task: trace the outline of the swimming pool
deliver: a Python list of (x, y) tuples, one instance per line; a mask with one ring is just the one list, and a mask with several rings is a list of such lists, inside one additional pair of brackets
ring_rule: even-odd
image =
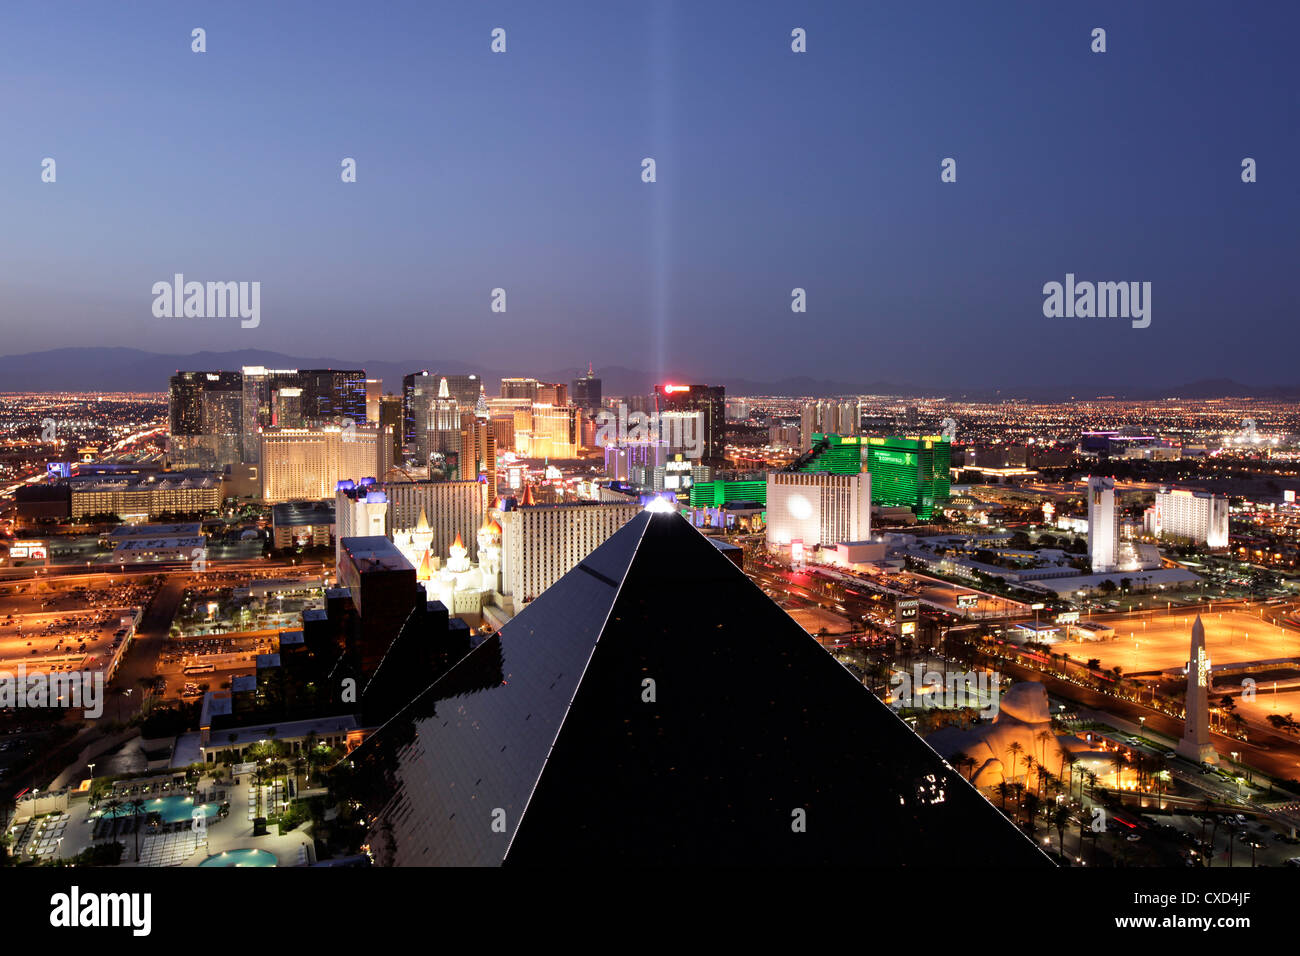
[[(173, 823), (192, 819), (192, 812), (195, 806), (192, 797), (179, 794), (144, 800), (143, 810), (145, 814), (157, 813), (163, 822)], [(132, 817), (133, 807), (128, 803), (119, 806), (114, 813), (104, 809), (97, 812), (98, 816), (117, 817)], [(220, 806), (216, 803), (198, 804), (204, 811), (205, 817), (210, 819), (216, 816)]]
[(198, 864), (201, 867), (272, 867), (277, 866), (278, 862), (274, 854), (266, 850), (254, 848), (240, 848), (213, 855), (208, 857)]

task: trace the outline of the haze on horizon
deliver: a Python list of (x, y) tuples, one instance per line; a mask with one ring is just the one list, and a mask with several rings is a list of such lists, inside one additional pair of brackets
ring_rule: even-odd
[[(373, 360), (436, 356), (498, 368), (541, 370), (593, 363), (661, 371), (722, 368), (749, 379), (813, 378), (988, 385), (1096, 380), (1099, 386), (1225, 378), (1256, 384), (1294, 383), (1300, 202), (1291, 166), (1300, 158), (1293, 46), (1300, 10), (1262, 3), (1181, 5), (888, 3), (873, 7), (762, 2), (499, 5), (445, 9), (422, 3), (139, 4), (80, 8), (75, 22), (29, 5), (0, 12), (0, 101), (8, 132), (0, 154), (7, 224), (0, 241), (0, 355), (92, 344), (170, 353), (250, 349)], [(243, 330), (236, 319), (155, 319), (150, 288), (178, 273), (197, 281), (260, 281), (261, 325)], [(1044, 318), (1042, 286), (1070, 274), (1087, 281), (1151, 282), (1152, 321)], [(793, 287), (807, 289), (807, 314), (790, 313)], [(940, 183), (942, 158), (957, 159), (957, 183)], [(508, 312), (490, 312), (491, 289), (507, 289)], [(357, 183), (339, 181), (342, 158), (357, 159)], [(807, 30), (808, 53), (790, 52), (792, 28)], [(490, 52), (492, 28), (507, 29), (507, 53)], [(1257, 160), (1258, 183), (1241, 182), (1242, 157)], [(1090, 31), (1107, 29), (1107, 53), (1090, 52)], [(190, 52), (192, 28), (206, 29), (207, 53)], [(42, 158), (57, 160), (57, 183), (41, 182)], [(641, 182), (641, 159), (656, 159), (657, 183)]]

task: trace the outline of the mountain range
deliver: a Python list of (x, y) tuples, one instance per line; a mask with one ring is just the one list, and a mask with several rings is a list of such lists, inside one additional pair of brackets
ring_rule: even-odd
[[(0, 357), (0, 392), (65, 391), (166, 391), (169, 377), (178, 370), (234, 370), (249, 364), (274, 368), (364, 368), (369, 377), (383, 379), (385, 391), (399, 393), (402, 375), (423, 369), (450, 374), (477, 373), (483, 378), (489, 396), (496, 393), (501, 377), (532, 376), (544, 381), (568, 382), (586, 373), (586, 368), (573, 367), (544, 370), (524, 368), (494, 369), (459, 360), (424, 358), (403, 362), (296, 356), (261, 350), (160, 354), (132, 348), (88, 347), (58, 349)], [(818, 397), (859, 394), (994, 401), (998, 400), (1065, 401), (1110, 397), (1129, 400), (1190, 399), (1237, 397), (1283, 400), (1300, 399), (1300, 384), (1253, 386), (1223, 378), (1164, 384), (1142, 382), (1129, 387), (1110, 384), (1035, 384), (1009, 383), (1000, 387), (983, 384), (888, 381), (841, 381), (794, 375), (774, 381), (753, 380), (715, 370), (702, 377), (682, 374), (679, 381), (724, 385), (731, 395), (803, 396)], [(650, 372), (621, 366), (604, 366), (596, 369), (605, 396), (648, 394), (656, 380)]]

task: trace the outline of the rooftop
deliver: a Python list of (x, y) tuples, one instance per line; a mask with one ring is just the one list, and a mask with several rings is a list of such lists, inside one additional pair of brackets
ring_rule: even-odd
[[(1050, 866), (1042, 852), (704, 537), (678, 515), (641, 512), (353, 752), (356, 792), (371, 819), (370, 845), (380, 865), (530, 865), (706, 863), (940, 865), (958, 853), (971, 859), (996, 859), (1004, 866)], [(484, 822), (493, 807), (505, 811), (502, 833)], [(857, 819), (853, 826), (813, 824)]]
[(335, 510), (334, 503), (329, 501), (298, 501), (272, 505), (272, 524), (278, 527), (330, 524), (335, 523)]
[(341, 541), (342, 550), (352, 561), (358, 571), (387, 570), (393, 571), (413, 570), (412, 565), (396, 546), (387, 537), (379, 536), (344, 537)]

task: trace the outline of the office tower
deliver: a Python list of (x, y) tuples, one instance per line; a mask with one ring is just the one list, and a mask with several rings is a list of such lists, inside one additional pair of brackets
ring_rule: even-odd
[(1210, 660), (1205, 644), (1205, 635), (1201, 617), (1197, 615), (1192, 630), (1189, 658), (1187, 666), (1187, 687), (1185, 701), (1185, 730), (1176, 750), (1180, 755), (1199, 764), (1217, 764), (1217, 754), (1210, 739), (1209, 716), (1209, 698), (1212, 688), (1212, 673)]
[(242, 371), (243, 410), (242, 461), (254, 465), (260, 461), (260, 428), (276, 425), (273, 403), (277, 384), (290, 382), (294, 370), (271, 370), (261, 366), (243, 366)]
[(568, 405), (568, 388), (565, 384), (553, 383), (544, 383), (538, 382), (535, 403), (561, 406)]
[(907, 431), (915, 431), (919, 426), (919, 410), (917, 406), (906, 406), (904, 417), (904, 426)]
[(768, 433), (768, 443), (771, 447), (780, 449), (799, 448), (803, 449), (811, 446), (802, 446), (801, 426), (781, 421), (769, 424)]
[(669, 458), (668, 446), (664, 440), (630, 440), (604, 446), (604, 472), (607, 477), (617, 481), (630, 482), (634, 473), (648, 470), (652, 472), (663, 468)]
[(296, 383), (301, 392), (302, 424), (307, 427), (331, 424), (345, 425), (349, 422), (357, 426), (366, 424), (366, 400), (367, 390), (364, 370), (313, 370), (309, 369), (296, 372)]
[(496, 447), (501, 450), (513, 452), (515, 448), (515, 417), (512, 411), (510, 415), (495, 414), (491, 416), (490, 423), (494, 436)]
[[(349, 755), (369, 831), (366, 841), (379, 865), (492, 866), (860, 865), (865, 861), (882, 868), (937, 864), (955, 853), (1009, 867), (1051, 868), (1049, 858), (709, 542), (677, 515), (642, 512), (510, 622), (469, 653), (454, 670), (422, 692), (399, 716)], [(869, 826), (834, 825), (847, 818), (871, 821)]]
[(563, 460), (577, 458), (579, 442), (579, 410), (576, 406), (536, 404), (532, 406), (531, 441), (528, 453), (530, 457)]
[(482, 480), (486, 487), (484, 491), (489, 501), (495, 499), (497, 490), (497, 462), (496, 441), (491, 422), (485, 417), (481, 417), (475, 412), (465, 411), (460, 414), (461, 423), (460, 432), (459, 477), (464, 480)]
[(639, 502), (630, 501), (617, 503), (583, 502), (560, 504), (521, 505), (501, 513), (502, 539), (502, 592), (512, 596), (516, 606), (533, 600), (575, 566), (611, 535), (642, 510)]
[(374, 673), (385, 653), (405, 624), (408, 617), (417, 606), (425, 603), (424, 591), (416, 585), (415, 570), (395, 546), (386, 537), (349, 537), (341, 539), (336, 570), (339, 587), (347, 589), (360, 618), (356, 641), (361, 672), (368, 676)]
[(1096, 573), (1107, 573), (1117, 569), (1119, 562), (1119, 514), (1116, 507), (1114, 478), (1093, 476), (1088, 478), (1087, 486), (1088, 506), (1088, 546), (1092, 571)]
[(882, 506), (911, 508), (920, 520), (930, 520), (937, 508), (941, 508), (950, 498), (950, 481), (951, 447), (949, 442), (936, 436), (915, 438), (865, 438), (867, 470), (872, 474), (873, 503)]
[(336, 485), (335, 506), (335, 520), (336, 566), (341, 557), (343, 539), (353, 537), (382, 537), (387, 535), (388, 507), (387, 497), (379, 484), (370, 484), (363, 479), (361, 484), (352, 479), (342, 479)]
[(338, 482), (346, 478), (382, 476), (391, 464), (391, 435), (377, 428), (355, 427), (343, 428), (331, 425), (318, 428), (264, 428), (261, 433), (260, 473), (263, 502), (272, 503), (296, 500), (319, 500), (334, 497)]
[(828, 399), (804, 403), (801, 409), (800, 430), (800, 444), (804, 451), (812, 447), (814, 435), (818, 433), (851, 436), (861, 434), (861, 407), (858, 401), (851, 399), (840, 400)]
[(671, 411), (698, 411), (703, 413), (702, 463), (721, 467), (725, 466), (726, 425), (725, 414), (725, 388), (720, 386), (660, 384), (654, 386), (655, 411), (659, 413)]
[(593, 414), (580, 409), (579, 422), (579, 443), (580, 453), (598, 449), (601, 445), (597, 438), (599, 431), (599, 426)]
[(1147, 532), (1155, 536), (1180, 539), (1212, 549), (1228, 548), (1229, 542), (1229, 503), (1226, 497), (1207, 492), (1162, 488), (1155, 496), (1155, 503), (1144, 515)]
[(438, 390), (429, 408), (429, 418), (423, 434), (417, 428), (416, 443), (416, 455), (422, 465), (437, 459), (445, 463), (445, 472), (449, 478), (461, 477), (459, 460), (460, 454), (460, 431), (461, 419), (459, 403), (451, 396), (447, 379), (441, 378), (438, 385)]
[(217, 469), (241, 461), (243, 440), (243, 388), (241, 375), (237, 372), (216, 372), (182, 371), (171, 377), (169, 385), (169, 424), (168, 455), (174, 466)]
[(268, 369), (262, 366), (244, 366), (241, 374), (242, 410), (242, 461), (255, 465), (260, 454), (259, 428), (271, 427), (292, 428), (313, 428), (325, 425), (367, 424), (366, 380), (364, 370), (299, 369)]
[(746, 421), (750, 416), (750, 407), (748, 402), (743, 399), (728, 399), (725, 404), (726, 419), (729, 421)]
[(445, 374), (438, 376), (447, 381), (450, 395), (461, 408), (474, 408), (483, 392), (483, 382), (477, 374)]
[(535, 378), (502, 378), (500, 386), (500, 399), (507, 399), (522, 400), (531, 405), (537, 398), (539, 383)]
[(705, 414), (703, 410), (687, 411), (670, 411), (660, 412), (655, 424), (658, 439), (666, 442), (671, 455), (679, 455), (692, 460), (702, 460), (705, 449)]
[(587, 411), (596, 411), (602, 406), (602, 380), (596, 376), (590, 363), (586, 376), (573, 380), (571, 384), (571, 399), (574, 404)]
[(848, 474), (772, 472), (768, 474), (766, 485), (767, 521), (767, 541), (769, 548), (811, 551), (817, 547), (832, 547), (841, 542), (855, 542), (869, 539), (872, 476), (866, 473)]
[(300, 428), (309, 427), (305, 413), (307, 405), (302, 388), (297, 386), (284, 386), (273, 391), (272, 410), (273, 427), (290, 428)]
[[(441, 380), (427, 370), (403, 376), (402, 409), (403, 424), (402, 439), (404, 446), (413, 450), (426, 441), (422, 436), (427, 430), (434, 401), (437, 399)], [(427, 465), (427, 451), (422, 459)]]
[(831, 431), (822, 427), (819, 407), (817, 403), (811, 402), (803, 405), (801, 409), (800, 430), (800, 449), (807, 450), (812, 448), (815, 434)]
[[(446, 608), (431, 600), (415, 580), (414, 570), (389, 541), (381, 536), (353, 536), (342, 540), (338, 568), (340, 586), (326, 590), (324, 607), (304, 610), (295, 652), (286, 653), (286, 638), (295, 636), (291, 632), (281, 633), (281, 659), (287, 663), (300, 654), (303, 664), (312, 668), (317, 686), (347, 687), (344, 680), (355, 680), (356, 697), (335, 698), (335, 704), (354, 711), (359, 702), (361, 713), (352, 718), (368, 727), (380, 726), (470, 650), (469, 629), (463, 622), (450, 619)], [(280, 737), (288, 737), (282, 724)]]
[[(381, 428), (391, 429), (392, 441), (392, 447), (391, 458), (394, 463), (400, 463), (403, 459), (403, 440), (402, 401), (401, 397), (392, 395), (383, 395), (379, 403), (379, 418), (378, 423)], [(386, 476), (376, 476), (382, 478)]]
[(366, 394), (366, 415), (365, 422), (371, 425), (380, 424), (380, 405), (383, 395), (381, 379), (367, 378), (365, 382)]
[(435, 555), (446, 555), (458, 535), (467, 543), (475, 541), (488, 503), (485, 497), (485, 484), (476, 480), (440, 481), (401, 481), (383, 481), (378, 487), (386, 496), (389, 504), (387, 534), (396, 541), (404, 534), (407, 538), (419, 525), (421, 512), (425, 514), (431, 533), (428, 546)]

